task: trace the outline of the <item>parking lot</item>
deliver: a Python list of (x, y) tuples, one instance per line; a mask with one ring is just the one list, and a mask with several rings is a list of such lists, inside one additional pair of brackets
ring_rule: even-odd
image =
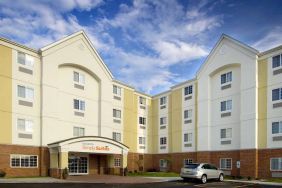
[(4, 183), (0, 184), (0, 188), (55, 188), (84, 188), (82, 187), (89, 188), (153, 188), (184, 188), (195, 187), (201, 188), (199, 187), (206, 188), (218, 188), (216, 187), (223, 188), (240, 188), (244, 187), (257, 188), (270, 188), (281, 187), (279, 186), (262, 185), (254, 184), (240, 183), (230, 182), (224, 181), (226, 182), (209, 182), (206, 184), (200, 184), (197, 182), (191, 182), (175, 181), (173, 182), (167, 182), (147, 183), (143, 183), (133, 184), (135, 183), (120, 184), (92, 183), (78, 183), (80, 182), (74, 183), (41, 183), (43, 184), (35, 183)]

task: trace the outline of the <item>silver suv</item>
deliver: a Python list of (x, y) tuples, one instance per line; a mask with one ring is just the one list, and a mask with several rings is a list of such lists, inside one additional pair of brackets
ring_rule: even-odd
[(218, 179), (219, 181), (223, 181), (224, 179), (224, 175), (223, 171), (218, 169), (213, 165), (205, 163), (194, 163), (186, 165), (181, 169), (180, 177), (181, 176), (184, 180), (191, 179), (197, 179), (201, 180), (202, 183), (206, 183), (208, 179)]

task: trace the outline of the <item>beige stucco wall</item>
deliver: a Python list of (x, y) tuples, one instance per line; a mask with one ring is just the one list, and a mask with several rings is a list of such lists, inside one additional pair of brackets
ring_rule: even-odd
[(137, 111), (136, 113), (137, 107), (137, 96), (135, 95), (133, 90), (128, 89), (124, 89), (124, 105), (123, 114), (124, 130), (123, 135), (124, 133), (123, 139), (123, 143), (129, 147), (129, 151), (132, 152), (137, 152), (137, 139), (136, 141), (137, 133)]
[(12, 49), (2, 45), (0, 45), (0, 92), (0, 143), (5, 144), (11, 144), (12, 140), (12, 87)]

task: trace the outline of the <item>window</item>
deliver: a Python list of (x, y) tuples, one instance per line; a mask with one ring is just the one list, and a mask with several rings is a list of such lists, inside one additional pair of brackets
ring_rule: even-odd
[(144, 117), (139, 117), (139, 124), (146, 125), (146, 118)]
[(164, 125), (167, 124), (167, 118), (165, 117), (161, 117), (160, 120), (160, 125)]
[(231, 170), (232, 168), (232, 159), (230, 158), (221, 158), (220, 161), (220, 169)]
[(232, 72), (227, 72), (229, 73), (222, 74), (221, 77), (221, 84), (224, 84), (232, 81)]
[(228, 111), (232, 110), (232, 100), (228, 100), (226, 101), (222, 101), (221, 104), (221, 111)]
[(26, 99), (30, 101), (32, 101), (34, 97), (34, 92), (33, 88), (23, 86), (19, 85), (18, 86), (18, 97), (20, 97)]
[(146, 98), (140, 96), (139, 99), (139, 103), (142, 105), (146, 105)]
[(281, 100), (282, 100), (282, 88), (277, 88), (279, 89), (273, 89), (272, 92), (272, 101)]
[(73, 100), (74, 105), (74, 109), (78, 110), (85, 111), (85, 101), (76, 99)]
[(85, 75), (74, 71), (73, 74), (73, 78), (74, 82), (76, 82), (81, 85), (84, 85), (85, 83)]
[(121, 118), (121, 110), (113, 109), (113, 117), (117, 118)]
[(192, 133), (185, 133), (184, 136), (184, 142), (192, 142)]
[(34, 63), (34, 59), (33, 57), (28, 55), (21, 52), (18, 52), (17, 59), (18, 63), (27, 66), (25, 67), (33, 68)]
[(278, 55), (273, 57), (272, 58), (272, 68), (274, 68), (282, 66), (281, 59), (280, 55)]
[(160, 159), (159, 164), (160, 167), (162, 168), (166, 168), (167, 166), (167, 160), (163, 159)]
[(116, 95), (121, 96), (121, 87), (114, 85), (113, 86), (113, 93)]
[(192, 109), (188, 110), (185, 110), (184, 113), (184, 119), (190, 119), (192, 116)]
[(114, 161), (114, 166), (117, 167), (121, 167), (121, 159), (119, 158), (115, 158)]
[(17, 130), (21, 132), (33, 132), (33, 121), (29, 120), (22, 119), (18, 119), (17, 122)]
[(271, 167), (271, 170), (275, 171), (278, 170), (276, 171), (281, 171), (282, 169), (282, 157), (278, 158), (271, 158), (270, 161), (271, 165), (270, 163)]
[(282, 121), (278, 122), (273, 122), (272, 125), (272, 134), (281, 134), (282, 132)]
[(191, 159), (184, 159), (184, 166), (188, 165), (193, 163), (193, 160)]
[(34, 155), (11, 155), (10, 158), (10, 163), (11, 167), (18, 168), (36, 168), (38, 165), (38, 157)]
[(145, 145), (145, 137), (139, 137), (139, 144), (141, 145)]
[(121, 140), (121, 133), (115, 132), (113, 132), (113, 140), (120, 142)]
[(193, 90), (193, 86), (191, 85), (189, 86), (184, 88), (184, 95), (187, 95), (192, 94)]
[(160, 99), (160, 105), (165, 105), (166, 103), (166, 96), (162, 97)]
[(85, 134), (85, 129), (80, 127), (74, 127), (73, 130), (73, 136), (76, 137), (84, 136)]
[(167, 138), (165, 137), (161, 137), (160, 140), (160, 145), (166, 145), (167, 143)]
[(224, 129), (220, 129), (220, 137), (221, 139), (232, 138), (232, 128), (228, 128)]

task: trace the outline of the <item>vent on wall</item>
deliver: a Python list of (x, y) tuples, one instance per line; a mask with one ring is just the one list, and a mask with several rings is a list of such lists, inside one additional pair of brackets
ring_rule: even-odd
[(273, 75), (281, 74), (282, 72), (282, 68), (278, 69), (273, 71)]
[(192, 96), (187, 96), (186, 98), (185, 96), (185, 101), (188, 100), (192, 99)]
[(192, 147), (192, 144), (190, 143), (186, 143), (188, 144), (184, 144), (184, 147)]
[(121, 100), (121, 97), (116, 96), (112, 97), (117, 100)]
[(231, 88), (231, 84), (226, 84), (228, 85), (221, 86), (221, 90), (222, 90), (226, 89)]
[(225, 141), (221, 141), (221, 145), (226, 145), (231, 144), (231, 140), (223, 140)]
[(80, 112), (74, 112), (74, 115), (84, 117), (84, 113)]
[(32, 75), (33, 74), (33, 70), (28, 69), (23, 67), (19, 67), (18, 71), (19, 70), (21, 72)]
[(166, 146), (160, 146), (160, 149), (166, 149)]
[(112, 121), (115, 123), (121, 123), (121, 120), (115, 119)]
[(275, 141), (282, 141), (282, 136), (276, 136), (272, 138), (274, 142)]
[(166, 105), (164, 105), (159, 108), (161, 109), (165, 109), (166, 107)]
[(84, 90), (84, 86), (78, 84), (74, 84), (74, 87), (78, 89)]
[(231, 116), (231, 112), (227, 112), (225, 113), (221, 113), (221, 117), (226, 117)]
[(192, 123), (192, 122), (191, 118), (190, 120), (186, 120), (185, 119), (184, 124)]
[(19, 99), (18, 104), (21, 105), (31, 107), (33, 107), (33, 103), (31, 102), (20, 100)]
[(32, 139), (32, 134), (20, 133), (19, 132), (18, 137), (21, 138), (28, 139)]
[(277, 108), (282, 107), (282, 102), (278, 102), (280, 103), (275, 103), (273, 104), (273, 108)]

